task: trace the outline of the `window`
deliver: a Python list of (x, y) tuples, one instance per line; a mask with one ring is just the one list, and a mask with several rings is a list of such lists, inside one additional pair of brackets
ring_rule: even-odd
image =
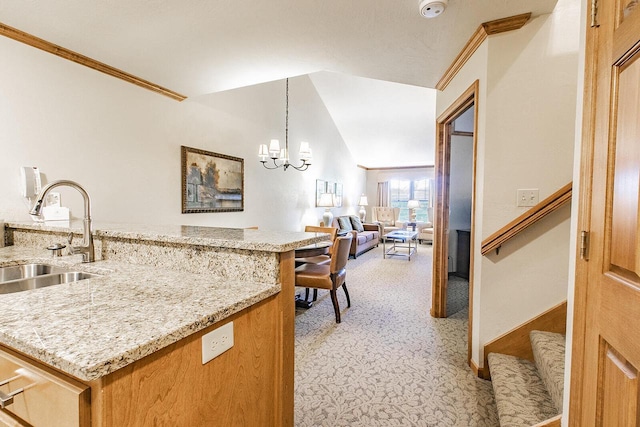
[(415, 180), (389, 180), (390, 202), (391, 207), (400, 207), (399, 221), (408, 221), (410, 216), (407, 204), (409, 200), (418, 200), (421, 206), (416, 209), (416, 221), (427, 222), (428, 218), (427, 209), (430, 204), (430, 180), (426, 178)]

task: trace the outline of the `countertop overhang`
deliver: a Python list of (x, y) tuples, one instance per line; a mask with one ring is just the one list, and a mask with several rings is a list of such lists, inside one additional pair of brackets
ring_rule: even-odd
[[(94, 238), (105, 237), (127, 239), (142, 241), (158, 241), (166, 243), (198, 245), (213, 247), (271, 252), (286, 252), (319, 241), (327, 236), (323, 233), (316, 233), (252, 229), (178, 225), (119, 224), (93, 222), (92, 231)], [(83, 234), (82, 219), (73, 221), (25, 222), (5, 221), (5, 227), (10, 228), (38, 231), (55, 232), (71, 232)]]
[[(112, 260), (82, 263), (79, 255), (52, 258), (45, 249), (15, 246), (0, 248), (0, 266), (37, 262), (70, 267), (75, 271), (95, 273), (101, 276), (75, 282), (21, 292), (0, 295), (0, 343), (82, 380), (91, 381), (111, 373), (280, 292), (280, 283), (263, 283), (244, 280), (222, 280), (209, 275)], [(267, 252), (286, 252), (327, 238), (323, 233), (283, 232), (184, 226), (163, 226), (113, 225), (94, 229), (94, 236), (187, 245), (195, 245)], [(6, 228), (62, 233), (72, 231), (81, 233), (82, 229), (71, 224), (59, 224), (7, 222)]]
[(0, 295), (0, 342), (27, 355), (80, 379), (90, 381), (104, 376), (221, 320), (279, 292), (280, 284), (236, 282), (213, 280), (204, 275), (179, 272), (152, 267), (103, 261), (84, 264), (57, 260), (33, 250), (7, 247), (0, 249), (0, 266), (37, 262), (70, 267), (75, 271), (95, 273), (102, 276), (80, 281), (27, 291)]

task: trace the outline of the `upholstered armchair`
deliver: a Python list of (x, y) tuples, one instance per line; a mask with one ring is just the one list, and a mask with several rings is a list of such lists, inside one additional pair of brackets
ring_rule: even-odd
[(383, 235), (396, 230), (403, 229), (404, 223), (398, 220), (400, 212), (400, 208), (396, 207), (372, 207), (372, 218), (373, 222), (378, 223), (380, 227), (382, 234)]
[[(432, 243), (433, 241), (434, 228), (433, 227), (432, 218), (433, 208), (427, 208), (427, 213), (428, 215), (427, 222), (417, 221), (411, 226), (409, 221), (396, 221), (395, 226), (396, 224), (397, 229), (402, 229), (413, 230), (418, 232), (417, 240), (421, 243), (425, 242)], [(392, 231), (390, 228), (387, 232)]]
[(428, 217), (427, 222), (422, 223), (417, 225), (418, 237), (419, 242), (421, 243), (424, 241), (433, 242), (433, 234), (434, 230), (433, 225), (433, 208), (429, 207), (427, 210)]

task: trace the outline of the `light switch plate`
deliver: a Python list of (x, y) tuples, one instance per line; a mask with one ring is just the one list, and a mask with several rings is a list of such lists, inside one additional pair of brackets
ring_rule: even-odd
[(536, 205), (539, 201), (539, 189), (517, 189), (517, 207), (531, 207)]
[(202, 363), (203, 365), (233, 347), (234, 343), (233, 321), (226, 324), (206, 334), (202, 338)]

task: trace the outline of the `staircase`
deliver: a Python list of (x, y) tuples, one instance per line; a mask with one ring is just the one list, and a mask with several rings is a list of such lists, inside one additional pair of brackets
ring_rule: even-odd
[(499, 418), (500, 426), (507, 427), (533, 426), (538, 424), (551, 425), (544, 422), (562, 413), (564, 378), (565, 346), (566, 341), (564, 335), (556, 333), (537, 331), (531, 331), (530, 337), (535, 363), (512, 356), (492, 352), (488, 356), (488, 360)]

